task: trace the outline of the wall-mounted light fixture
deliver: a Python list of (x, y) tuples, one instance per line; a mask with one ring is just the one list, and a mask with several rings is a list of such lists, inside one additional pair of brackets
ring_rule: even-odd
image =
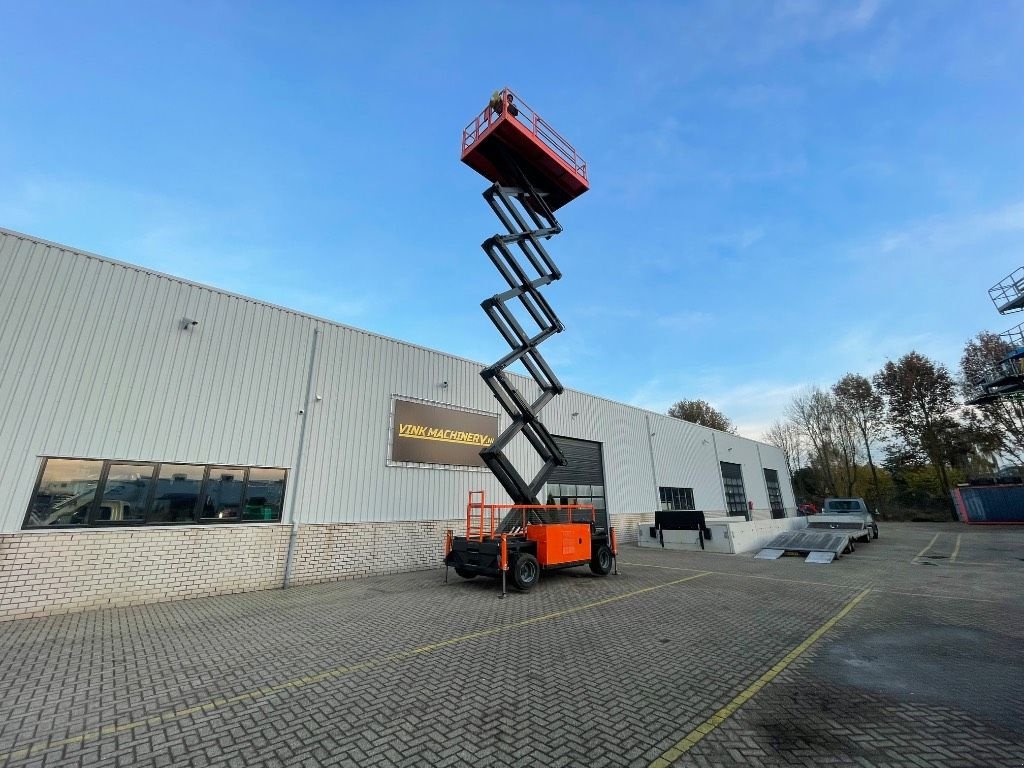
[(571, 418), (576, 418), (579, 416), (579, 412), (578, 411), (576, 412), (572, 412), (571, 414)]
[(186, 317), (182, 319), (180, 325), (181, 330), (191, 330), (200, 323), (199, 321)]
[(447, 389), (450, 383), (446, 380), (440, 383), (439, 387), (443, 389)]

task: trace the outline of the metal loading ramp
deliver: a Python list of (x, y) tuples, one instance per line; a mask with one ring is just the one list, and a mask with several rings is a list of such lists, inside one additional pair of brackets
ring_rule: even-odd
[(755, 559), (775, 560), (788, 553), (806, 555), (808, 562), (827, 563), (842, 555), (846, 550), (853, 551), (854, 544), (849, 533), (830, 531), (801, 530), (784, 532), (775, 537), (769, 544), (759, 551)]

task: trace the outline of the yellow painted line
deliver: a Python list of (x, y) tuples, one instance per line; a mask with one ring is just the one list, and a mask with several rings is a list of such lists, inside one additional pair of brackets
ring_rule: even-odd
[(685, 754), (730, 717), (801, 655), (814, 643), (845, 616), (872, 591), (868, 587), (851, 600), (837, 613), (792, 650), (780, 661), (772, 667), (723, 707), (677, 742), (660, 756), (650, 763), (650, 768), (666, 768)]
[(953, 552), (950, 558), (950, 562), (955, 562), (960, 550), (962, 534), (958, 534)]
[(201, 713), (210, 713), (219, 708), (239, 703), (256, 701), (287, 691), (296, 690), (310, 685), (429, 653), (454, 645), (559, 618), (606, 605), (711, 575), (709, 571), (700, 573), (535, 617), (478, 631), (374, 658), (357, 664), (340, 666), (273, 685), (268, 685), (228, 697), (218, 697), (190, 707), (174, 709), (122, 724), (109, 724), (57, 740), (42, 740), (14, 751), (0, 754), (0, 763), (33, 756), (72, 745), (79, 745), (112, 735), (119, 734), (145, 726), (158, 726)]
[(928, 544), (913, 558), (914, 562), (928, 552), (935, 543), (938, 538), (940, 534), (936, 532)]

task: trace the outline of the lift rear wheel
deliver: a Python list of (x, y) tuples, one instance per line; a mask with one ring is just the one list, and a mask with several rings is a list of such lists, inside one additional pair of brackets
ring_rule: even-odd
[(511, 567), (511, 571), (512, 581), (517, 588), (522, 591), (528, 591), (538, 582), (540, 574), (540, 568), (537, 559), (532, 555), (528, 553), (520, 553)]
[(465, 570), (461, 568), (456, 568), (455, 570), (457, 575), (464, 579), (470, 579), (474, 578), (478, 575), (476, 572)]
[(595, 575), (606, 576), (611, 572), (613, 565), (613, 558), (611, 550), (609, 546), (605, 544), (599, 544), (593, 554), (590, 563), (590, 569)]

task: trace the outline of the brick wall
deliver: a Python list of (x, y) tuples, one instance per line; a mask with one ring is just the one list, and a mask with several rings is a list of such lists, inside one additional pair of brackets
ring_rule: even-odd
[(297, 537), (290, 583), (296, 585), (438, 567), (443, 563), (445, 530), (464, 531), (465, 518), (458, 519), (411, 522), (345, 524), (313, 524), (300, 526)]
[[(26, 532), (0, 535), (0, 621), (90, 609), (276, 588), (283, 583), (290, 528), (287, 524), (169, 528)], [(446, 529), (462, 532), (465, 518), (416, 522), (301, 525), (297, 531), (290, 584), (298, 585), (441, 567)], [(636, 542), (638, 523), (653, 522), (653, 512), (612, 516), (620, 544)]]
[(127, 605), (281, 587), (290, 527), (282, 525), (248, 525), (175, 528), (28, 532), (0, 535), (0, 621), (103, 607)]
[(645, 513), (635, 513), (612, 515), (612, 524), (616, 531), (616, 536), (617, 542), (621, 544), (628, 543), (636, 543), (638, 539), (638, 525), (643, 524), (654, 525), (654, 512), (647, 512)]

